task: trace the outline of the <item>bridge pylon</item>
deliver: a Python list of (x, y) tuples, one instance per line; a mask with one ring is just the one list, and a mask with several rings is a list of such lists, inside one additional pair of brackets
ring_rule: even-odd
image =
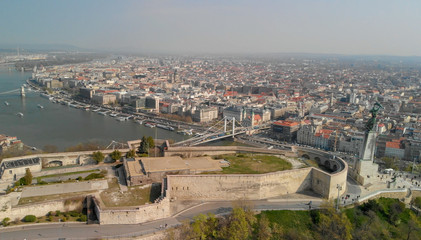
[(235, 117), (233, 117), (232, 120), (232, 137), (235, 138)]

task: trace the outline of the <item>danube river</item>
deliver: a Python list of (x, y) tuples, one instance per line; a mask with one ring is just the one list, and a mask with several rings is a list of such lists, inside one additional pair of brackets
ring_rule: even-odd
[[(143, 135), (161, 139), (172, 139), (176, 141), (180, 141), (188, 137), (176, 133), (175, 131), (169, 131), (161, 129), (145, 127), (131, 120), (120, 122), (109, 116), (103, 116), (96, 113), (53, 103), (47, 99), (40, 97), (40, 93), (27, 91), (25, 99), (21, 97), (19, 92), (3, 94), (5, 92), (20, 88), (31, 75), (31, 73), (24, 73), (15, 71), (13, 66), (0, 66), (0, 134), (5, 134), (11, 136), (16, 136), (23, 141), (26, 145), (33, 146), (41, 149), (46, 145), (56, 145), (60, 151), (68, 147), (87, 142), (96, 142), (107, 145), (113, 140), (119, 142), (126, 142), (130, 140), (140, 139)], [(24, 117), (19, 117), (17, 113), (22, 113)], [(43, 109), (39, 108), (38, 105), (43, 105)], [(5, 105), (6, 101), (10, 105)]]

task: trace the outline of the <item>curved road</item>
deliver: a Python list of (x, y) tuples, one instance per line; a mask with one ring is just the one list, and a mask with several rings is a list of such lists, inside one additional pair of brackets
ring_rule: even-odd
[[(190, 220), (195, 216), (201, 213), (205, 214), (209, 212), (219, 215), (227, 214), (232, 210), (232, 201), (216, 201), (198, 204), (179, 213), (172, 217), (143, 224), (125, 225), (101, 225), (95, 224), (91, 225), (87, 225), (83, 223), (56, 223), (52, 224), (24, 226), (4, 228), (0, 229), (0, 240), (29, 239), (85, 239), (108, 238), (120, 238), (146, 235), (154, 232), (161, 231), (160, 227), (165, 225), (172, 226), (178, 225), (185, 220)], [(265, 210), (309, 210), (309, 199), (305, 200), (291, 199), (270, 199), (268, 200), (251, 201), (246, 203), (258, 211)], [(312, 198), (312, 208), (318, 208), (323, 200)]]

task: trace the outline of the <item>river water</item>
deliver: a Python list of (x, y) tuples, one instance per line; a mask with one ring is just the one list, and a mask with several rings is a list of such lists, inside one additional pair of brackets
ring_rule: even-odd
[[(126, 142), (130, 140), (140, 139), (143, 135), (155, 137), (159, 139), (172, 139), (176, 141), (180, 141), (188, 137), (176, 133), (175, 131), (170, 131), (157, 128), (148, 128), (131, 120), (120, 122), (109, 116), (102, 116), (97, 113), (74, 108), (50, 102), (48, 99), (42, 98), (38, 92), (33, 92), (27, 91), (25, 99), (21, 97), (19, 92), (1, 94), (5, 92), (20, 88), (31, 75), (31, 73), (24, 73), (15, 71), (13, 66), (0, 66), (0, 134), (5, 134), (11, 136), (16, 136), (23, 141), (25, 145), (34, 146), (41, 149), (45, 145), (56, 145), (60, 151), (68, 147), (87, 142), (96, 142), (107, 145), (113, 140), (119, 142)], [(20, 112), (24, 114), (22, 118), (16, 114)], [(39, 109), (38, 104), (44, 106), (44, 109)], [(6, 100), (10, 105), (3, 104)]]

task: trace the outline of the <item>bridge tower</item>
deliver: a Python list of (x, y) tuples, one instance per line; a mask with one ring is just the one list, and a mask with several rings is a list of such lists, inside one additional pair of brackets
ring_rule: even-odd
[(235, 137), (235, 117), (233, 117), (232, 120), (232, 133), (234, 139)]
[(228, 118), (224, 117), (224, 133), (228, 132), (227, 131), (227, 119)]
[(21, 86), (21, 97), (25, 97), (25, 91), (23, 86)]

